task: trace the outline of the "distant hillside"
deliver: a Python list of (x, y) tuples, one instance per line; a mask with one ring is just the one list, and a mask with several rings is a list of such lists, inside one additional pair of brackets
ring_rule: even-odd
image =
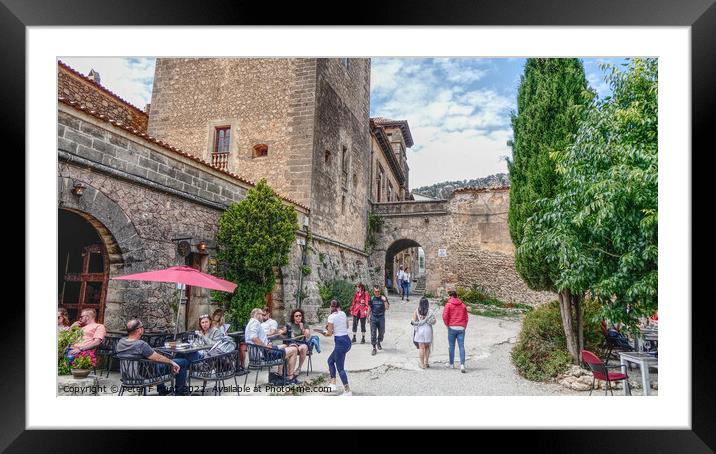
[(447, 199), (453, 191), (460, 188), (468, 187), (489, 188), (510, 186), (509, 174), (504, 173), (500, 173), (482, 178), (467, 180), (451, 181), (438, 183), (431, 185), (413, 189), (412, 193), (439, 199)]

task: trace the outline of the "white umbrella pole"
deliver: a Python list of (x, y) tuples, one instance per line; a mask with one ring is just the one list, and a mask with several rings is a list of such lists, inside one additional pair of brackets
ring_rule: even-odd
[(177, 316), (175, 326), (174, 340), (176, 341), (178, 332), (178, 326), (180, 314), (180, 310), (183, 299), (182, 295), (184, 287), (183, 284), (177, 284)]

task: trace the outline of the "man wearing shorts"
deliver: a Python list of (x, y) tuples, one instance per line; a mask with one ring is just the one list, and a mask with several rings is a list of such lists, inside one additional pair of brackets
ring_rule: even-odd
[[(276, 346), (272, 345), (261, 325), (264, 320), (268, 318), (268, 314), (266, 314), (262, 308), (254, 308), (251, 313), (251, 317), (245, 329), (245, 338), (247, 343), (272, 348), (276, 352), (266, 352), (267, 354), (267, 360), (275, 359), (280, 356), (280, 350), (285, 350), (285, 356), (288, 367), (287, 380), (285, 384), (296, 384), (298, 382), (293, 373), (295, 367), (298, 351), (297, 347), (293, 346), (278, 345)], [(282, 375), (283, 371), (281, 365), (278, 372)], [(275, 357), (270, 354), (275, 353)]]

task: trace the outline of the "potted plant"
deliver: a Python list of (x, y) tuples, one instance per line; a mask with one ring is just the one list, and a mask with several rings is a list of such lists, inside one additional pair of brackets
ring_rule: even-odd
[(81, 352), (75, 357), (71, 365), (72, 369), (70, 370), (75, 379), (86, 378), (94, 367), (96, 367), (96, 358), (95, 354), (93, 350)]

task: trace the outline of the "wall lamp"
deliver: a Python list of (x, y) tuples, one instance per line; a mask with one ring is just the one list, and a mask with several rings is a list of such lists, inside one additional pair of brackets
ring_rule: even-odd
[(206, 242), (202, 240), (197, 245), (197, 247), (198, 251), (204, 253), (208, 246)]
[(75, 196), (80, 197), (82, 196), (86, 187), (82, 182), (76, 182), (73, 187), (71, 191)]

